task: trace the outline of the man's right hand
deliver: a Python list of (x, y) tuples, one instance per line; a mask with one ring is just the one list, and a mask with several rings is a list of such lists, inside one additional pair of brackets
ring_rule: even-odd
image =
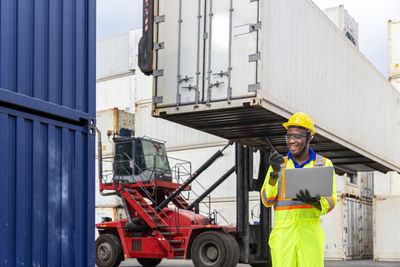
[(279, 152), (275, 150), (271, 150), (269, 159), (269, 163), (275, 173), (276, 173), (280, 172), (281, 168), (281, 164), (285, 162), (284, 161), (283, 155), (279, 154)]

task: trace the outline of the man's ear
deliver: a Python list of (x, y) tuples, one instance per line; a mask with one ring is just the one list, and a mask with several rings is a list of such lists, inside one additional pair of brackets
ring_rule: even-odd
[(308, 144), (309, 143), (313, 140), (314, 136), (315, 135), (310, 135), (309, 138)]

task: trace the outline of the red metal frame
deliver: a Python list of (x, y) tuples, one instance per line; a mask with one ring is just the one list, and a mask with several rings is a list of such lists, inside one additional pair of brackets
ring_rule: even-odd
[[(176, 258), (186, 259), (193, 238), (202, 231), (220, 231), (231, 232), (236, 231), (236, 227), (232, 226), (222, 226), (214, 224), (205, 216), (195, 213), (194, 211), (185, 209), (189, 205), (184, 198), (178, 195), (172, 202), (176, 208), (165, 208), (157, 213), (154, 206), (146, 200), (144, 189), (153, 189), (157, 184), (157, 194), (163, 198), (181, 186), (180, 184), (164, 181), (153, 181), (149, 183), (139, 182), (135, 184), (100, 184), (101, 190), (114, 190), (123, 196), (126, 200), (132, 219), (139, 218), (143, 219), (150, 228), (144, 231), (138, 236), (127, 231), (125, 226), (128, 221), (127, 219), (96, 224), (99, 234), (110, 233), (118, 234), (121, 241), (125, 258)], [(189, 186), (184, 190), (190, 190)]]

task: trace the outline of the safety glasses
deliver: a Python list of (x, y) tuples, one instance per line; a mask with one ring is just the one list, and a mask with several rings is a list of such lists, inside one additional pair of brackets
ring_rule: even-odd
[(298, 141), (303, 139), (307, 137), (307, 135), (293, 134), (286, 134), (285, 136), (285, 140), (287, 141), (291, 139), (296, 140)]

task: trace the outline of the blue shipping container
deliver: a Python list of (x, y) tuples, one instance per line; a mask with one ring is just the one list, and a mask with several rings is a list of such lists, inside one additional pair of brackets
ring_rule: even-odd
[(90, 128), (61, 122), (11, 109), (0, 107), (0, 167), (1, 171), (0, 188), (0, 266), (94, 266), (94, 144), (94, 136)]
[(95, 54), (95, 0), (70, 0), (66, 1), (58, 0), (0, 0), (0, 33), (1, 39), (0, 48), (0, 100), (4, 102), (61, 117), (76, 120), (95, 117)]
[(0, 208), (0, 266), (94, 266), (94, 175), (95, 76), (95, 0), (0, 0), (0, 7)]

